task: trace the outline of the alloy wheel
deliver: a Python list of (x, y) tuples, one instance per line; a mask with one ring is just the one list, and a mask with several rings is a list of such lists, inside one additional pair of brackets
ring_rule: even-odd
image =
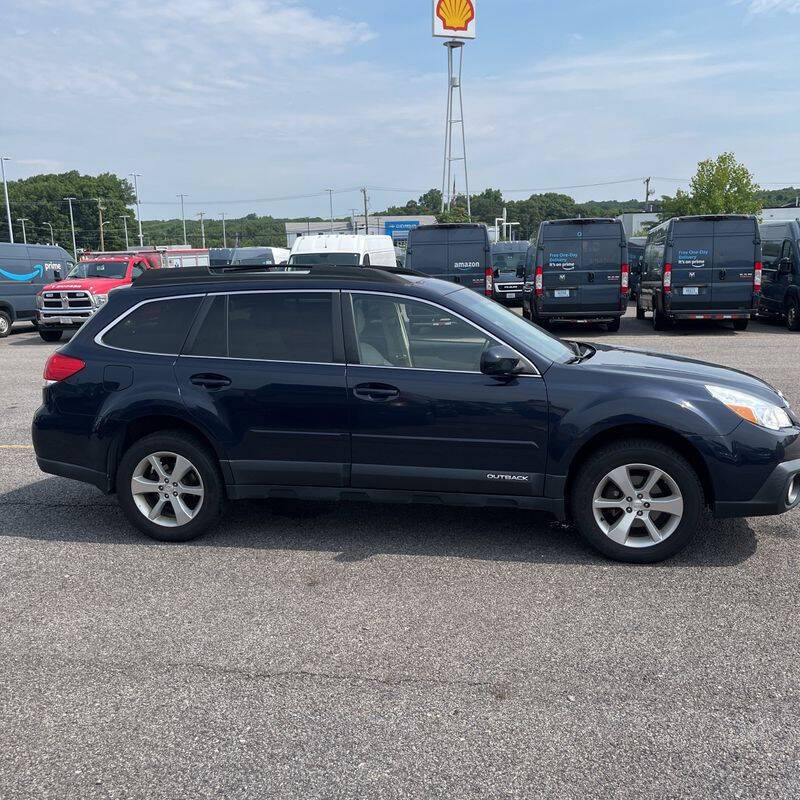
[(10, 327), (9, 323), (7, 319), (4, 315), (0, 315), (0, 336), (3, 336), (8, 333)]
[(195, 519), (203, 504), (205, 493), (202, 479), (196, 467), (185, 457), (172, 452), (156, 452), (140, 460), (131, 477), (131, 491), (136, 507), (150, 521), (162, 527), (181, 527)]
[(662, 469), (647, 464), (631, 464), (618, 467), (606, 474), (596, 486), (592, 502), (594, 518), (603, 533), (610, 539), (618, 544), (633, 548), (647, 548), (661, 543), (674, 533), (683, 519), (684, 507), (683, 497), (675, 480)]

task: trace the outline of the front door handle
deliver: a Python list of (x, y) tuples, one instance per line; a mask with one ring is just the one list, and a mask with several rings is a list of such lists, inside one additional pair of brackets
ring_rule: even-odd
[(387, 402), (396, 399), (400, 396), (400, 391), (395, 387), (386, 384), (374, 383), (359, 384), (354, 388), (354, 393), (357, 398), (373, 402)]
[(231, 385), (231, 379), (225, 376), (216, 374), (197, 374), (190, 377), (190, 381), (192, 385), (212, 390), (221, 389)]
[(593, 272), (589, 272), (588, 275), (588, 281), (590, 282), (594, 282), (595, 278), (595, 273)]
[(719, 277), (721, 280), (725, 280), (727, 276), (727, 270), (725, 269), (720, 269), (719, 273)]

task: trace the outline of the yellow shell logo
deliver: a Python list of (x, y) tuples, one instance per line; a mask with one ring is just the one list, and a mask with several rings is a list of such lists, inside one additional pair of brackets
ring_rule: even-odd
[(466, 31), (469, 25), (475, 18), (475, 8), (472, 0), (439, 0), (436, 10), (436, 15), (443, 22), (443, 26), (446, 30), (461, 31)]

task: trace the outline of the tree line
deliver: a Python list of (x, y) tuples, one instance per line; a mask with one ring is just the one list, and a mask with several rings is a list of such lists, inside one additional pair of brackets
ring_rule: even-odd
[[(539, 225), (543, 220), (576, 217), (615, 217), (625, 212), (654, 211), (663, 219), (686, 214), (738, 213), (758, 214), (765, 207), (800, 203), (800, 190), (791, 187), (764, 192), (756, 183), (748, 169), (730, 153), (724, 153), (717, 158), (700, 162), (689, 189), (647, 204), (638, 199), (578, 202), (566, 194), (551, 192), (536, 194), (521, 200), (507, 200), (500, 190), (490, 188), (470, 196), (473, 221), (492, 225), (506, 211), (508, 222), (518, 223), (514, 229), (515, 238), (529, 239), (535, 236)], [(71, 249), (69, 206), (64, 199), (71, 196), (77, 247), (96, 251), (101, 245), (100, 213), (104, 221), (102, 239), (107, 250), (123, 249), (125, 245), (124, 227), (127, 222), (129, 245), (139, 244), (133, 185), (128, 180), (107, 172), (93, 176), (72, 171), (60, 174), (44, 174), (8, 183), (16, 242), (22, 242), (22, 218), (29, 242), (48, 243), (52, 240)], [(228, 246), (286, 246), (285, 222), (301, 220), (251, 214), (225, 220)], [(467, 221), (466, 196), (457, 196), (449, 212), (442, 213), (442, 192), (432, 188), (415, 200), (376, 213), (384, 215), (434, 215), (442, 222)], [(146, 246), (183, 243), (183, 222), (179, 218), (143, 221), (142, 228)], [(213, 248), (223, 246), (223, 226), (220, 219), (207, 219), (204, 224), (206, 245)], [(186, 222), (188, 243), (199, 248), (202, 238), (200, 221), (192, 219)], [(5, 214), (0, 214), (0, 242), (9, 240)]]

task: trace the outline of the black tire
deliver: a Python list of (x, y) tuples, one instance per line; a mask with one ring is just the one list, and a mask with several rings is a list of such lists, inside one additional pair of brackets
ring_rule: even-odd
[(4, 338), (9, 335), (11, 331), (12, 323), (11, 317), (8, 313), (4, 311), (0, 311), (0, 338)]
[(654, 299), (653, 310), (653, 328), (657, 331), (662, 331), (666, 330), (670, 327), (668, 318), (666, 316), (661, 310), (658, 302)]
[(641, 307), (637, 297), (636, 312), (636, 320), (645, 320), (645, 310)]
[(63, 330), (53, 330), (39, 329), (39, 333), (42, 340), (46, 342), (52, 343), (57, 342), (61, 340), (63, 335)]
[(621, 322), (621, 318), (617, 318), (609, 323), (606, 323), (606, 327), (607, 331), (612, 332), (618, 332), (620, 328)]
[[(149, 435), (133, 444), (123, 455), (117, 473), (117, 492), (119, 504), (131, 524), (151, 538), (165, 542), (185, 542), (195, 539), (211, 530), (219, 521), (224, 511), (226, 500), (224, 483), (218, 462), (212, 451), (197, 437), (181, 431), (168, 430)], [(204, 496), (195, 517), (185, 524), (174, 527), (165, 527), (149, 520), (137, 505), (131, 487), (131, 482), (138, 464), (151, 455), (164, 452), (173, 453), (188, 459), (200, 480)], [(160, 499), (158, 492), (146, 498)]]
[(748, 327), (749, 321), (748, 319), (734, 319), (733, 322), (733, 329), (736, 331), (746, 331)]
[(550, 330), (551, 326), (550, 320), (545, 318), (541, 318), (537, 316), (532, 316), (533, 322), (540, 327), (546, 330)]
[(800, 307), (797, 298), (791, 298), (788, 302), (786, 310), (786, 322), (788, 330), (795, 332), (800, 330)]
[(522, 315), (524, 319), (530, 320), (531, 319), (531, 315), (524, 303), (523, 302), (522, 311)]
[[(584, 539), (596, 549), (611, 559), (631, 563), (654, 563), (670, 558), (686, 547), (694, 535), (703, 514), (705, 502), (702, 485), (694, 469), (684, 457), (669, 447), (659, 442), (646, 439), (628, 439), (606, 446), (592, 454), (580, 468), (572, 485), (570, 495), (570, 506), (572, 517)], [(639, 464), (649, 465), (667, 473), (680, 490), (683, 502), (683, 514), (675, 530), (658, 543), (652, 543), (644, 536), (647, 547), (635, 547), (613, 541), (601, 528), (594, 516), (593, 507), (595, 491), (608, 473), (619, 467)], [(644, 530), (637, 526), (635, 540), (641, 542)]]

